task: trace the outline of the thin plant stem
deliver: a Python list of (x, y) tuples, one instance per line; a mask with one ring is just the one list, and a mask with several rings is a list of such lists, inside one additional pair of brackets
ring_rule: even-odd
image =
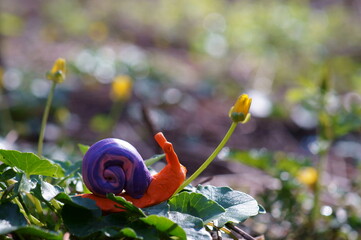
[(146, 166), (150, 166), (157, 162), (165, 157), (165, 154), (160, 154), (158, 155), (157, 155), (151, 158), (144, 161)]
[(47, 100), (44, 112), (41, 125), (41, 129), (38, 142), (38, 156), (40, 157), (42, 156), (43, 144), (43, 143), (45, 132), (47, 121), (50, 110), (51, 105), (55, 89), (57, 83), (54, 80), (53, 82)]
[(175, 192), (173, 195), (173, 196), (179, 192), (185, 187), (198, 177), (208, 166), (215, 158), (223, 148), (233, 133), (235, 129), (238, 124), (236, 122), (232, 122), (232, 123), (229, 129), (224, 137), (220, 143), (214, 151), (202, 165), (185, 181), (184, 182)]
[(315, 229), (316, 227), (315, 225), (319, 217), (320, 213), (320, 198), (322, 194), (322, 178), (327, 164), (327, 160), (328, 160), (327, 156), (329, 149), (329, 144), (333, 137), (332, 127), (328, 121), (322, 120), (321, 115), (325, 114), (328, 118), (326, 108), (326, 97), (325, 92), (320, 92), (320, 98), (319, 103), (320, 101), (319, 121), (320, 127), (319, 125), (318, 134), (320, 139), (323, 143), (327, 141), (327, 147), (320, 150), (319, 154), (318, 152), (319, 159), (317, 167), (317, 178), (314, 186), (313, 193), (314, 193), (313, 206), (310, 217), (310, 228)]
[(115, 127), (119, 119), (123, 109), (124, 102), (121, 100), (114, 100), (114, 101), (111, 108), (110, 114), (109, 114), (113, 122), (113, 128)]
[(14, 126), (10, 110), (8, 100), (5, 95), (4, 92), (3, 88), (0, 85), (0, 97), (2, 94), (2, 99), (1, 104), (3, 120), (4, 124), (3, 125), (3, 132), (4, 134), (8, 132), (14, 128)]
[(19, 206), (20, 210), (28, 221), (30, 223), (32, 223), (38, 226), (42, 226), (45, 224), (42, 224), (39, 220), (29, 213), (28, 209), (27, 208), (20, 195), (20, 194), (15, 198), (14, 199), (15, 203)]
[(240, 235), (245, 239), (248, 240), (254, 240), (256, 239), (241, 229), (234, 225), (230, 223), (227, 223), (226, 226)]
[(40, 201), (31, 194), (30, 193), (26, 193), (26, 195), (29, 199), (34, 205), (37, 213), (39, 216), (43, 215), (43, 209), (41, 205)]
[(326, 165), (327, 161), (327, 151), (322, 151), (319, 156), (319, 162), (317, 168), (317, 178), (314, 187), (314, 192), (313, 207), (311, 211), (310, 222), (311, 227), (314, 228), (320, 213), (320, 198), (322, 191), (322, 182), (321, 182)]

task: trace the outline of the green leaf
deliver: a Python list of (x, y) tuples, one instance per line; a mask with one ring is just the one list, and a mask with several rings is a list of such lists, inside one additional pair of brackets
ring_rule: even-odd
[(159, 236), (157, 231), (155, 227), (147, 224), (144, 222), (139, 220), (130, 224), (129, 227), (133, 229), (136, 233), (138, 238), (148, 240), (171, 239), (167, 236), (165, 236), (162, 238)]
[(171, 220), (165, 217), (155, 215), (151, 215), (145, 218), (140, 218), (142, 219), (140, 220), (149, 225), (154, 226), (158, 233), (158, 234), (163, 237), (160, 239), (165, 239), (166, 236), (167, 238), (171, 236), (176, 237), (181, 240), (183, 239), (187, 239), (185, 231), (177, 224), (175, 223)]
[(0, 173), (0, 181), (5, 181), (12, 178), (16, 176), (16, 172), (10, 167), (5, 164), (1, 164), (3, 165), (0, 165), (1, 168)]
[(144, 208), (142, 208), (146, 215), (155, 215), (167, 217), (168, 216), (169, 208), (170, 208), (166, 201), (161, 203), (150, 207)]
[(46, 181), (39, 180), (35, 189), (32, 191), (35, 196), (41, 200), (49, 201), (59, 194), (62, 190), (60, 187), (54, 186), (49, 183), (45, 182)]
[[(134, 214), (133, 212), (129, 212), (113, 213), (103, 217), (102, 212), (96, 205), (95, 201), (87, 198), (83, 198), (79, 196), (74, 197), (70, 197), (64, 193), (60, 193), (54, 198), (64, 203), (61, 214), (65, 225), (69, 232), (79, 237), (85, 237), (97, 233), (101, 232), (105, 233), (110, 231), (110, 229), (114, 228), (118, 228), (118, 232), (128, 224), (138, 219), (137, 215), (140, 213)], [(114, 232), (113, 230), (110, 232)]]
[[(20, 174), (19, 174), (17, 178), (18, 182), (15, 184), (15, 188), (14, 191), (16, 194), (20, 192), (23, 192), (28, 193), (33, 189), (36, 187), (36, 183), (32, 181), (25, 176), (26, 175), (22, 173)], [(19, 178), (21, 179), (18, 179)]]
[(53, 240), (61, 240), (63, 239), (63, 235), (61, 233), (57, 233), (52, 231), (49, 231), (45, 229), (35, 226), (24, 226), (26, 227), (22, 227), (17, 230), (16, 233), (20, 233), (23, 237), (32, 236), (38, 237), (42, 239)]
[(80, 150), (83, 155), (84, 156), (88, 150), (89, 150), (90, 146), (81, 144), (78, 144), (78, 146)]
[(65, 204), (62, 209), (61, 215), (63, 219), (65, 227), (69, 230), (69, 232), (79, 237), (86, 237), (92, 234), (102, 232), (107, 232), (111, 228), (118, 228), (120, 230), (128, 224), (132, 220), (132, 216), (129, 212), (125, 212), (110, 214), (106, 216), (102, 216), (100, 209), (96, 210), (91, 210), (75, 204)]
[(222, 226), (229, 221), (238, 223), (244, 221), (251, 216), (256, 216), (259, 212), (259, 206), (256, 200), (252, 197), (245, 193), (233, 190), (228, 187), (202, 186), (201, 185), (197, 187), (197, 192), (202, 194), (206, 197), (216, 202), (220, 205), (225, 209), (225, 213), (220, 216), (217, 220), (216, 225), (221, 227)]
[(126, 200), (122, 197), (120, 196), (116, 196), (112, 193), (108, 193), (107, 196), (107, 198), (123, 206), (125, 208), (122, 208), (130, 212), (131, 212), (140, 216), (146, 216), (143, 211), (139, 208), (135, 206), (130, 202)]
[(140, 236), (138, 236), (136, 232), (132, 228), (128, 227), (123, 228), (120, 230), (119, 231), (119, 227), (107, 227), (101, 230), (103, 231), (101, 231), (107, 238), (118, 239), (144, 239)]
[(188, 239), (195, 239), (210, 240), (211, 238), (210, 234), (207, 232), (203, 226), (204, 224), (202, 220), (202, 219), (193, 216), (185, 213), (175, 212), (177, 211), (170, 211), (169, 214), (169, 219), (177, 223), (183, 228), (186, 233)]
[(0, 166), (0, 173), (3, 173), (5, 170), (6, 172), (6, 170), (9, 166), (6, 164), (1, 163)]
[(259, 208), (259, 212), (260, 214), (264, 214), (267, 213), (267, 212), (263, 206), (259, 204), (258, 203)]
[(41, 185), (40, 183), (41, 189), (41, 193), (44, 199), (44, 200), (49, 201), (55, 197), (56, 195), (60, 193), (61, 189), (56, 187), (56, 186), (51, 185), (51, 184), (44, 181), (41, 181)]
[(16, 230), (19, 228), (27, 225), (27, 222), (24, 216), (20, 213), (20, 209), (17, 205), (10, 202), (8, 202), (0, 204), (0, 235), (2, 234), (6, 234)]
[(75, 235), (79, 237), (85, 237), (93, 233), (100, 231), (99, 225), (99, 221), (101, 218), (101, 211), (94, 211), (84, 208), (75, 206), (71, 204), (65, 204), (62, 209), (61, 214), (65, 226), (69, 231), (70, 233)]
[(9, 233), (14, 232), (19, 233), (26, 239), (25, 237), (30, 236), (35, 236), (39, 237), (43, 239), (56, 240), (62, 240), (62, 234), (50, 231), (34, 226), (27, 225), (27, 222), (25, 218), (21, 213), (18, 205), (14, 204), (10, 202), (7, 202), (0, 204), (0, 235)]
[(15, 167), (24, 171), (27, 176), (34, 175), (39, 175), (55, 177), (64, 177), (63, 169), (58, 165), (53, 163), (49, 160), (40, 158), (36, 155), (32, 153), (23, 153), (18, 151), (12, 150), (0, 150), (0, 161), (10, 166)]
[(168, 202), (172, 211), (176, 211), (189, 214), (193, 216), (201, 218), (205, 223), (207, 223), (214, 219), (218, 218), (221, 214), (225, 212), (224, 208), (214, 201), (211, 200), (199, 193), (193, 193), (183, 192), (171, 198)]
[(61, 192), (63, 193), (59, 193), (55, 198), (57, 200), (64, 203), (72, 206), (89, 210), (94, 211), (95, 211), (97, 215), (101, 215), (101, 211), (94, 200), (87, 198), (83, 198), (79, 196), (75, 196), (71, 197), (67, 195), (68, 194)]
[(54, 164), (55, 163), (59, 165), (64, 169), (65, 173), (65, 177), (68, 178), (75, 174), (79, 172), (80, 174), (81, 170), (82, 161), (74, 161), (76, 162), (66, 161), (54, 160)]
[(132, 228), (127, 228), (129, 227), (125, 228), (124, 228), (119, 232), (121, 237), (139, 238), (136, 233)]

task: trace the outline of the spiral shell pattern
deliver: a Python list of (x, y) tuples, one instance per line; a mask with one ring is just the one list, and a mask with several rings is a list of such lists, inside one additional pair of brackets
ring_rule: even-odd
[(84, 183), (90, 191), (96, 195), (103, 196), (109, 193), (120, 194), (124, 189), (132, 198), (141, 198), (146, 191), (152, 179), (152, 177), (144, 163), (143, 159), (135, 148), (127, 142), (119, 139), (112, 138), (108, 138), (99, 141), (92, 145), (84, 156), (82, 166), (82, 172)]

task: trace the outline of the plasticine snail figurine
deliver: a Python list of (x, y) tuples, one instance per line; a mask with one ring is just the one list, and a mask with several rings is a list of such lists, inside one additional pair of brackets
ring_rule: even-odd
[(97, 205), (105, 212), (119, 212), (124, 210), (115, 206), (116, 203), (104, 196), (108, 193), (113, 193), (118, 196), (122, 196), (139, 208), (147, 207), (158, 204), (170, 198), (173, 194), (184, 181), (186, 176), (186, 168), (181, 165), (171, 143), (169, 143), (161, 132), (155, 135), (155, 139), (165, 153), (166, 157), (167, 165), (158, 173), (151, 175), (138, 151), (133, 146), (127, 142), (119, 139), (111, 138), (104, 139), (92, 145), (84, 156), (82, 168), (82, 173), (85, 184), (93, 194), (82, 194), (81, 197), (95, 200)]

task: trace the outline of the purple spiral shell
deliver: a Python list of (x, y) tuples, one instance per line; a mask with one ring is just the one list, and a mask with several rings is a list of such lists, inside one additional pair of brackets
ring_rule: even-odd
[(88, 189), (94, 194), (102, 196), (111, 193), (118, 194), (125, 190), (132, 198), (141, 198), (146, 191), (152, 179), (151, 175), (146, 167), (142, 158), (136, 149), (132, 145), (125, 141), (113, 138), (108, 138), (97, 142), (91, 146), (83, 158), (82, 169), (83, 180)]

